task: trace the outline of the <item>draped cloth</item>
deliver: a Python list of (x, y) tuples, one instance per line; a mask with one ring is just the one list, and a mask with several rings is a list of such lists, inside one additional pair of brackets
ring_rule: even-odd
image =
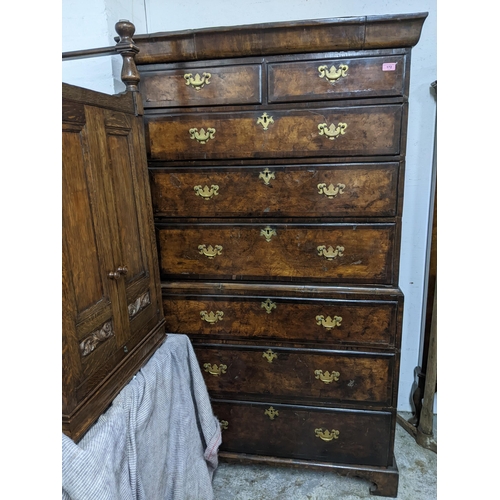
[(62, 500), (213, 500), (212, 477), (218, 463), (217, 454), (221, 439), (220, 425), (212, 410), (207, 390), (192, 346), (187, 335), (169, 334), (166, 340), (134, 378), (121, 391), (107, 410), (76, 445), (67, 435), (62, 434)]

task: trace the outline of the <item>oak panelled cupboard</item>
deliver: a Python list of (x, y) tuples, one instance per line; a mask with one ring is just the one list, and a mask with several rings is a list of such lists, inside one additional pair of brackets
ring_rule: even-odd
[(132, 92), (111, 96), (63, 83), (62, 92), (62, 158), (63, 296), (62, 431), (77, 442), (123, 387), (141, 367), (165, 339), (165, 334), (158, 266), (148, 178), (142, 116), (137, 111), (136, 95)]

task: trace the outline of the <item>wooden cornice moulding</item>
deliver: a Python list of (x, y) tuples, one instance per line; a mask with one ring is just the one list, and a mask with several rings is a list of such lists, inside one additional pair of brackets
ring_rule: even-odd
[(218, 58), (313, 52), (413, 47), (419, 40), (423, 24), (429, 13), (424, 12), (410, 14), (351, 17), (270, 23), (167, 32), (133, 36), (139, 51), (135, 58), (136, 64), (172, 63), (171, 62)]

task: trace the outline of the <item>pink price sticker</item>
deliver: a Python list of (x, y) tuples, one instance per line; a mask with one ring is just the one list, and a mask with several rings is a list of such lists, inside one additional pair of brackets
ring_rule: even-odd
[(395, 71), (396, 69), (396, 64), (398, 63), (383, 63), (382, 67), (382, 71)]

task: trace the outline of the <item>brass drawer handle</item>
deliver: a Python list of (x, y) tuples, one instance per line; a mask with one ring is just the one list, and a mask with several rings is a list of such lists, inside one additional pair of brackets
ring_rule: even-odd
[(279, 411), (274, 409), (272, 406), (263, 413), (268, 416), (272, 420), (279, 415)]
[(276, 303), (272, 302), (269, 298), (267, 300), (261, 303), (261, 308), (263, 308), (265, 309), (267, 314), (270, 314), (274, 308), (275, 309), (277, 308)]
[(91, 333), (79, 343), (80, 352), (82, 356), (86, 356), (93, 352), (96, 347), (103, 342), (115, 335), (112, 321), (108, 321), (102, 325), (96, 330)]
[(220, 423), (221, 430), (223, 431), (228, 429), (228, 425), (229, 425), (228, 421), (224, 420), (222, 420), (218, 423)]
[(341, 64), (337, 70), (333, 64), (328, 71), (328, 66), (324, 65), (318, 67), (319, 74), (319, 78), (323, 78), (333, 84), (342, 77), (347, 77), (348, 65)]
[(197, 196), (199, 196), (206, 200), (210, 199), (214, 196), (218, 196), (219, 186), (217, 185), (211, 185), (210, 189), (206, 184), (202, 189), (202, 185), (197, 185), (199, 186), (194, 186), (194, 190)]
[(272, 236), (276, 236), (277, 234), (276, 230), (275, 230), (269, 226), (266, 226), (265, 228), (261, 230), (260, 235), (265, 237), (266, 241), (269, 242), (271, 241)]
[(330, 430), (332, 431), (326, 430), (321, 429), (323, 428), (318, 428), (314, 431), (316, 436), (324, 441), (328, 442), (333, 440), (334, 439), (338, 439), (339, 435), (339, 431), (334, 429)]
[(216, 245), (213, 248), (210, 244), (207, 248), (206, 245), (199, 245), (198, 247), (199, 253), (204, 255), (211, 259), (218, 255), (221, 255), (223, 248), (221, 245)]
[(209, 363), (205, 363), (203, 366), (206, 372), (210, 373), (212, 375), (216, 376), (220, 376), (221, 374), (225, 374), (227, 369), (227, 365), (221, 364), (218, 367), (216, 364), (212, 365)]
[(201, 128), (199, 132), (197, 128), (191, 128), (189, 131), (190, 137), (191, 139), (195, 139), (201, 144), (207, 144), (205, 143), (209, 141), (207, 140), (213, 139), (216, 132), (216, 128), (207, 128), (206, 132), (205, 129)]
[(327, 187), (326, 183), (321, 183), (317, 185), (318, 190), (318, 194), (323, 194), (329, 198), (329, 199), (333, 199), (334, 198), (339, 194), (344, 194), (345, 184), (338, 183), (335, 187), (332, 183)]
[(347, 127), (347, 123), (342, 123), (338, 122), (340, 123), (336, 126), (332, 123), (329, 127), (326, 123), (318, 124), (319, 135), (325, 135), (330, 140), (334, 140), (340, 135), (344, 135)]
[(263, 125), (262, 126), (264, 131), (268, 130), (269, 125), (275, 122), (272, 116), (269, 116), (265, 111), (262, 116), (257, 119), (257, 124)]
[(214, 314), (213, 310), (209, 313), (206, 312), (208, 311), (201, 311), (200, 313), (201, 319), (211, 324), (217, 323), (219, 321), (223, 319), (224, 314), (222, 311), (218, 311)]
[(332, 329), (336, 327), (341, 327), (342, 317), (338, 316), (334, 316), (333, 319), (329, 316), (326, 317), (326, 320), (323, 315), (319, 315), (315, 318), (318, 326), (319, 325), (320, 325), (328, 329)]
[(328, 260), (332, 260), (336, 258), (336, 257), (340, 257), (343, 256), (344, 247), (342, 246), (337, 245), (335, 249), (331, 246), (326, 247), (325, 245), (322, 245), (317, 247), (318, 255), (324, 257)]
[(266, 359), (269, 363), (273, 363), (273, 359), (275, 359), (278, 357), (276, 353), (275, 353), (270, 349), (263, 353), (262, 357)]
[(334, 381), (338, 381), (340, 376), (340, 373), (336, 371), (332, 371), (331, 373), (327, 371), (323, 372), (322, 370), (315, 370), (315, 378), (320, 380), (326, 384), (332, 383)]
[(259, 175), (259, 179), (261, 179), (263, 180), (265, 185), (269, 185), (271, 179), (275, 179), (275, 173), (269, 170), (270, 169), (266, 167), (263, 172), (260, 172)]
[(211, 73), (204, 72), (201, 77), (198, 73), (194, 76), (190, 73), (184, 74), (184, 78), (187, 86), (192, 86), (197, 92), (206, 85), (210, 84), (209, 80), (211, 77)]

